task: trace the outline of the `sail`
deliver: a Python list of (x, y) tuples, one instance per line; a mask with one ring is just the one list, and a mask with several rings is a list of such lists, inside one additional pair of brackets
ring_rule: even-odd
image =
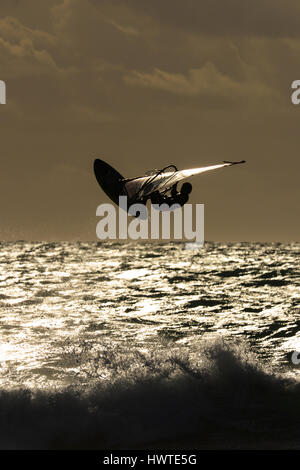
[(174, 171), (159, 172), (153, 175), (135, 178), (128, 180), (124, 180), (124, 184), (129, 200), (139, 199), (145, 196), (150, 196), (154, 191), (164, 192), (171, 188), (174, 184), (196, 175), (209, 171), (233, 165), (234, 164), (244, 162), (226, 162), (226, 163), (184, 170)]

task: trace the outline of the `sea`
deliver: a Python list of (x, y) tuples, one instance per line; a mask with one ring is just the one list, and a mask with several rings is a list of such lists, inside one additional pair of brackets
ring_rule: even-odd
[(184, 243), (116, 242), (19, 242), (0, 243), (0, 449), (300, 449), (300, 372), (299, 243), (205, 243), (202, 248), (188, 249)]

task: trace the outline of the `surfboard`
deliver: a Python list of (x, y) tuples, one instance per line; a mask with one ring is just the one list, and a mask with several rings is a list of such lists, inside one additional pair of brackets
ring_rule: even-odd
[(114, 203), (119, 204), (119, 196), (123, 195), (127, 195), (122, 180), (124, 180), (124, 177), (110, 165), (102, 160), (96, 159), (94, 162), (94, 171), (97, 181), (102, 189), (107, 195)]

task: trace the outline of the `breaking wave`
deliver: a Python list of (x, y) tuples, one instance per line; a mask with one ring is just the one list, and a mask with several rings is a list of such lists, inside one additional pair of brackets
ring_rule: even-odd
[(41, 391), (25, 389), (5, 390), (0, 391), (0, 449), (7, 449), (216, 449), (237, 449), (242, 448), (265, 449), (281, 448), (300, 449), (300, 384), (297, 380), (270, 369), (260, 363), (244, 344), (227, 344), (224, 340), (211, 343), (202, 343), (193, 349), (183, 347), (166, 347), (161, 350), (122, 349), (104, 344), (99, 345), (85, 343), (70, 347), (66, 346), (65, 366), (73, 369), (78, 379), (77, 385), (69, 388)]

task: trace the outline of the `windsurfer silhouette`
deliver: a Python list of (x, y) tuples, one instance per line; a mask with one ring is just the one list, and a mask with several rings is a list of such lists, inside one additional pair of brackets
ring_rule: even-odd
[(186, 181), (182, 186), (180, 191), (177, 191), (177, 183), (171, 187), (171, 196), (166, 196), (162, 194), (158, 191), (156, 191), (150, 195), (150, 199), (152, 204), (162, 205), (163, 204), (167, 204), (170, 208), (174, 204), (178, 204), (182, 206), (187, 203), (189, 199), (189, 195), (192, 190), (192, 185)]

